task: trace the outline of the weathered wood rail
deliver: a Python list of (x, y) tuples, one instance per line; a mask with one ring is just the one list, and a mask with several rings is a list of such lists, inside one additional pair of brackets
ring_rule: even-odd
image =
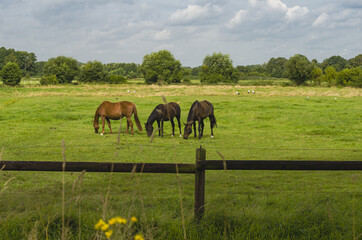
[(215, 160), (206, 160), (206, 151), (203, 147), (196, 150), (196, 164), (160, 163), (125, 163), (103, 162), (66, 162), (63, 169), (63, 162), (43, 161), (0, 161), (0, 169), (3, 171), (35, 171), (78, 172), (84, 171), (91, 172), (131, 172), (154, 173), (168, 173), (195, 174), (195, 193), (194, 214), (196, 218), (200, 219), (203, 215), (204, 211), (205, 193), (205, 170), (287, 170), (320, 171), (362, 171), (362, 161), (281, 161), (267, 160), (263, 161), (257, 160), (253, 161), (239, 160), (227, 160), (223, 161)]

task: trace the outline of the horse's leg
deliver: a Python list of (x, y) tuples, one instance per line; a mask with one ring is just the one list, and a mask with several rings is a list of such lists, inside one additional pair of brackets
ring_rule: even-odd
[(161, 131), (160, 122), (161, 121), (157, 120), (158, 126), (159, 136), (161, 136)]
[(212, 118), (213, 117), (209, 116), (210, 122), (211, 134), (211, 138), (215, 137), (213, 135), (213, 128), (214, 122), (213, 124)]
[(174, 128), (175, 126), (173, 118), (170, 119), (170, 120), (172, 127), (172, 138), (174, 135)]
[(178, 125), (179, 127), (180, 137), (182, 137), (181, 130), (181, 128), (180, 117), (177, 117)]
[(197, 136), (196, 131), (196, 121), (193, 122), (194, 133), (194, 137), (196, 137)]
[(111, 133), (112, 135), (112, 131), (110, 122), (109, 118), (106, 118), (107, 123)]
[(133, 124), (130, 116), (129, 118), (128, 116), (127, 120), (131, 128), (131, 132), (133, 136), (134, 135), (134, 131)]
[(126, 134), (130, 133), (129, 132), (129, 126), (128, 117), (127, 120), (127, 125)]
[(105, 134), (104, 133), (105, 123), (105, 117), (101, 116), (102, 124), (102, 131), (101, 135)]
[(199, 136), (200, 139), (203, 135), (204, 127), (204, 122), (202, 118), (201, 121), (201, 137)]
[(161, 135), (163, 138), (163, 130), (164, 122), (161, 118)]

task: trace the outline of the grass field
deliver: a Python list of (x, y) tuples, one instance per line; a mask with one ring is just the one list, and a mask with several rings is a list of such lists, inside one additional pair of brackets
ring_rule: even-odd
[[(328, 88), (226, 85), (211, 86), (195, 85), (160, 86), (135, 84), (117, 85), (91, 85), (43, 86), (27, 84), (16, 88), (0, 87), (0, 137), (1, 159), (9, 161), (63, 161), (138, 162), (194, 163), (196, 149), (201, 145), (206, 148), (208, 160), (220, 160), (222, 155), (226, 160), (362, 160), (361, 130), (362, 108), (362, 90), (352, 88)], [(206, 177), (206, 212), (202, 222), (193, 222), (193, 200), (194, 176), (170, 174), (135, 174), (71, 173), (63, 173), (40, 172), (14, 172), (0, 171), (0, 239), (105, 239), (105, 235), (94, 229), (94, 225), (101, 218), (107, 219), (117, 216), (127, 217), (136, 216), (140, 222), (117, 230), (120, 239), (130, 239), (139, 232), (147, 239), (191, 239), (357, 239), (362, 232), (362, 195), (361, 172), (307, 171), (208, 171)], [(126, 121), (111, 121), (115, 133), (121, 124), (119, 144), (117, 134), (111, 135), (107, 126), (105, 135), (95, 134), (92, 123), (95, 110), (102, 101), (107, 100), (112, 102), (127, 100), (136, 103), (140, 121), (144, 123), (156, 105), (163, 102), (162, 95), (167, 101), (180, 103), (182, 123), (186, 121), (188, 110), (194, 100), (208, 100), (213, 103), (218, 126), (214, 131), (215, 138), (210, 138), (210, 127), (207, 119), (205, 126), (204, 138), (200, 140), (192, 137), (187, 140), (170, 136), (171, 130), (170, 123), (165, 123), (165, 138), (156, 136), (151, 143), (146, 133), (136, 130), (134, 135), (124, 133)], [(62, 234), (62, 215), (65, 223), (65, 238)], [(247, 90), (254, 90), (256, 94), (249, 94)], [(64, 139), (65, 148), (61, 147)]]

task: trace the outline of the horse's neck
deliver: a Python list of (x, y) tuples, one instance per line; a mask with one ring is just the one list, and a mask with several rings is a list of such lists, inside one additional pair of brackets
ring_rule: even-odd
[(155, 109), (151, 114), (148, 119), (147, 121), (147, 125), (148, 124), (152, 125), (157, 119), (157, 110)]

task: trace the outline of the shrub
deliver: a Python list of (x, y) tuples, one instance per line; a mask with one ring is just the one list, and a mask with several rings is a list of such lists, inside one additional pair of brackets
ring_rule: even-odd
[(3, 67), (3, 68), (0, 72), (0, 76), (2, 80), (5, 85), (15, 86), (19, 84), (21, 80), (22, 76), (22, 72), (19, 67), (17, 63), (9, 62)]
[(113, 84), (117, 84), (126, 83), (127, 81), (125, 77), (117, 75), (111, 75), (110, 77), (109, 75), (108, 82), (108, 83)]
[(59, 83), (55, 74), (52, 74), (48, 75), (43, 75), (40, 80), (40, 84), (43, 85), (55, 85)]

